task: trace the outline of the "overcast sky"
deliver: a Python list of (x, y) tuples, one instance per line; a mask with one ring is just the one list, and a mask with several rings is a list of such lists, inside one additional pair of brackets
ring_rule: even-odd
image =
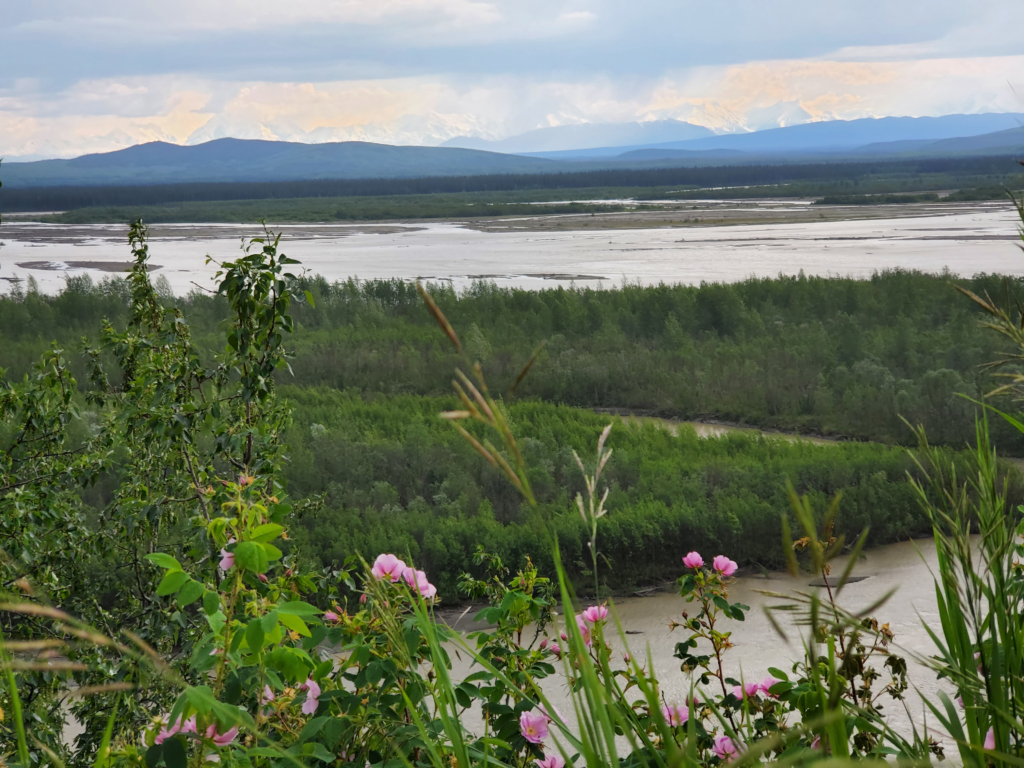
[(1024, 112), (1024, 3), (1007, 0), (700, 0), (161, 0), (0, 0), (0, 156), (70, 156), (157, 139), (192, 143), (225, 135), (308, 141), (359, 139), (433, 145), (459, 134), (498, 138), (549, 125), (678, 118), (721, 130), (748, 130), (813, 119), (987, 112)]

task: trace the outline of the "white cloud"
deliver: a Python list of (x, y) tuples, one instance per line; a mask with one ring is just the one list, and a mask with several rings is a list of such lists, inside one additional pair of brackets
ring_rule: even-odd
[(888, 115), (933, 115), (957, 112), (1024, 111), (1008, 80), (1023, 91), (1024, 43), (1018, 41), (1024, 5), (997, 0), (975, 0), (970, 8), (954, 0), (781, 0), (769, 8), (756, 0), (701, 4), (664, 0), (341, 0), (165, 0), (159, 4), (131, 0), (42, 0), (4, 8), (10, 54), (0, 75), (0, 155), (68, 156), (157, 139), (186, 143), (222, 136), (259, 137), (303, 141), (348, 140), (435, 144), (459, 134), (498, 139), (548, 125), (681, 118), (722, 131), (751, 130), (803, 121)]

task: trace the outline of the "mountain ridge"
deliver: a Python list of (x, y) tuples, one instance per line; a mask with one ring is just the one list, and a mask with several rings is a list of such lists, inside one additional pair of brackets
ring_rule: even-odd
[(361, 142), (337, 142), (318, 144), (223, 138), (195, 145), (180, 145), (163, 142), (150, 142), (107, 153), (93, 153), (76, 158), (4, 163), (3, 180), (6, 185), (25, 187), (82, 184), (100, 185), (202, 181), (278, 181), (317, 178), (389, 178), (506, 173), (550, 172), (559, 166), (556, 161), (459, 148), (398, 146)]

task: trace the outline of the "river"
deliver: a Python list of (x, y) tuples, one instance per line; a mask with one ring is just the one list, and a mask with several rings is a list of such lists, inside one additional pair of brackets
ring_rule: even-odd
[[(569, 284), (609, 288), (626, 281), (645, 284), (725, 282), (803, 272), (810, 275), (868, 277), (876, 271), (895, 267), (970, 276), (983, 271), (1024, 275), (1024, 260), (1013, 246), (1019, 221), (1008, 204), (934, 205), (918, 215), (871, 218), (680, 227), (653, 226), (541, 231), (505, 219), (507, 229), (482, 231), (466, 221), (375, 225), (311, 224), (281, 226), (283, 251), (302, 262), (303, 268), (332, 280), (350, 277), (444, 280), (461, 289), (482, 278), (506, 287), (541, 288)], [(43, 224), (6, 219), (0, 229), (0, 280), (22, 280), (33, 275), (43, 292), (59, 291), (68, 275), (88, 274), (96, 278), (123, 270), (130, 259), (124, 226)], [(219, 260), (236, 258), (241, 237), (256, 233), (253, 225), (154, 225), (150, 259), (178, 295), (198, 287), (209, 289), (216, 265), (204, 263), (208, 254)]]

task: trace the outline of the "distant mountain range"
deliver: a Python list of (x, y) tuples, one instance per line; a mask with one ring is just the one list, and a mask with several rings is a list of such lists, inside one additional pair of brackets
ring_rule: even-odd
[(541, 129), (498, 142), (465, 139), (490, 148), (580, 145), (600, 140), (632, 141), (624, 144), (510, 154), (476, 148), (396, 146), (364, 142), (301, 143), (223, 138), (188, 147), (157, 141), (107, 153), (86, 155), (75, 159), (4, 163), (0, 171), (2, 182), (10, 187), (147, 184), (183, 182), (266, 181), (555, 173), (606, 168), (641, 168), (796, 161), (821, 158), (852, 159), (999, 154), (1024, 156), (1024, 114), (1007, 113), (920, 118), (898, 117), (808, 123), (741, 134), (714, 135), (707, 129), (679, 121), (571, 126)]
[(497, 152), (522, 154), (629, 145), (648, 145), (691, 140), (715, 136), (714, 132), (707, 128), (677, 120), (659, 120), (643, 122), (583, 124), (567, 125), (537, 129), (515, 136), (499, 140), (487, 140), (471, 137), (458, 137), (444, 142), (440, 146), (467, 148)]
[[(561, 160), (575, 160), (609, 158), (636, 150), (653, 148), (695, 151), (718, 150), (734, 150), (750, 154), (783, 154), (787, 155), (832, 154), (856, 151), (869, 146), (902, 142), (918, 142), (915, 146), (875, 148), (868, 153), (887, 154), (897, 151), (919, 150), (939, 140), (967, 138), (997, 132), (1001, 133), (1024, 126), (1024, 114), (1008, 113), (989, 113), (974, 115), (951, 115), (939, 117), (900, 117), (868, 118), (846, 121), (830, 121), (814, 122), (741, 134), (725, 134), (682, 141), (658, 142), (545, 152), (528, 152), (532, 156)], [(995, 139), (996, 143), (1012, 137), (1008, 134)], [(961, 151), (972, 151), (966, 143)], [(948, 150), (934, 147), (940, 153)]]
[(162, 142), (151, 142), (108, 153), (92, 154), (68, 160), (45, 160), (29, 162), (7, 162), (0, 166), (0, 178), (6, 186), (107, 185), (182, 182), (300, 180), (322, 178), (389, 178), (519, 173), (544, 173), (560, 170), (560, 163), (545, 159), (458, 148), (395, 146), (362, 142), (346, 142), (314, 144), (223, 138), (192, 146), (183, 146)]

